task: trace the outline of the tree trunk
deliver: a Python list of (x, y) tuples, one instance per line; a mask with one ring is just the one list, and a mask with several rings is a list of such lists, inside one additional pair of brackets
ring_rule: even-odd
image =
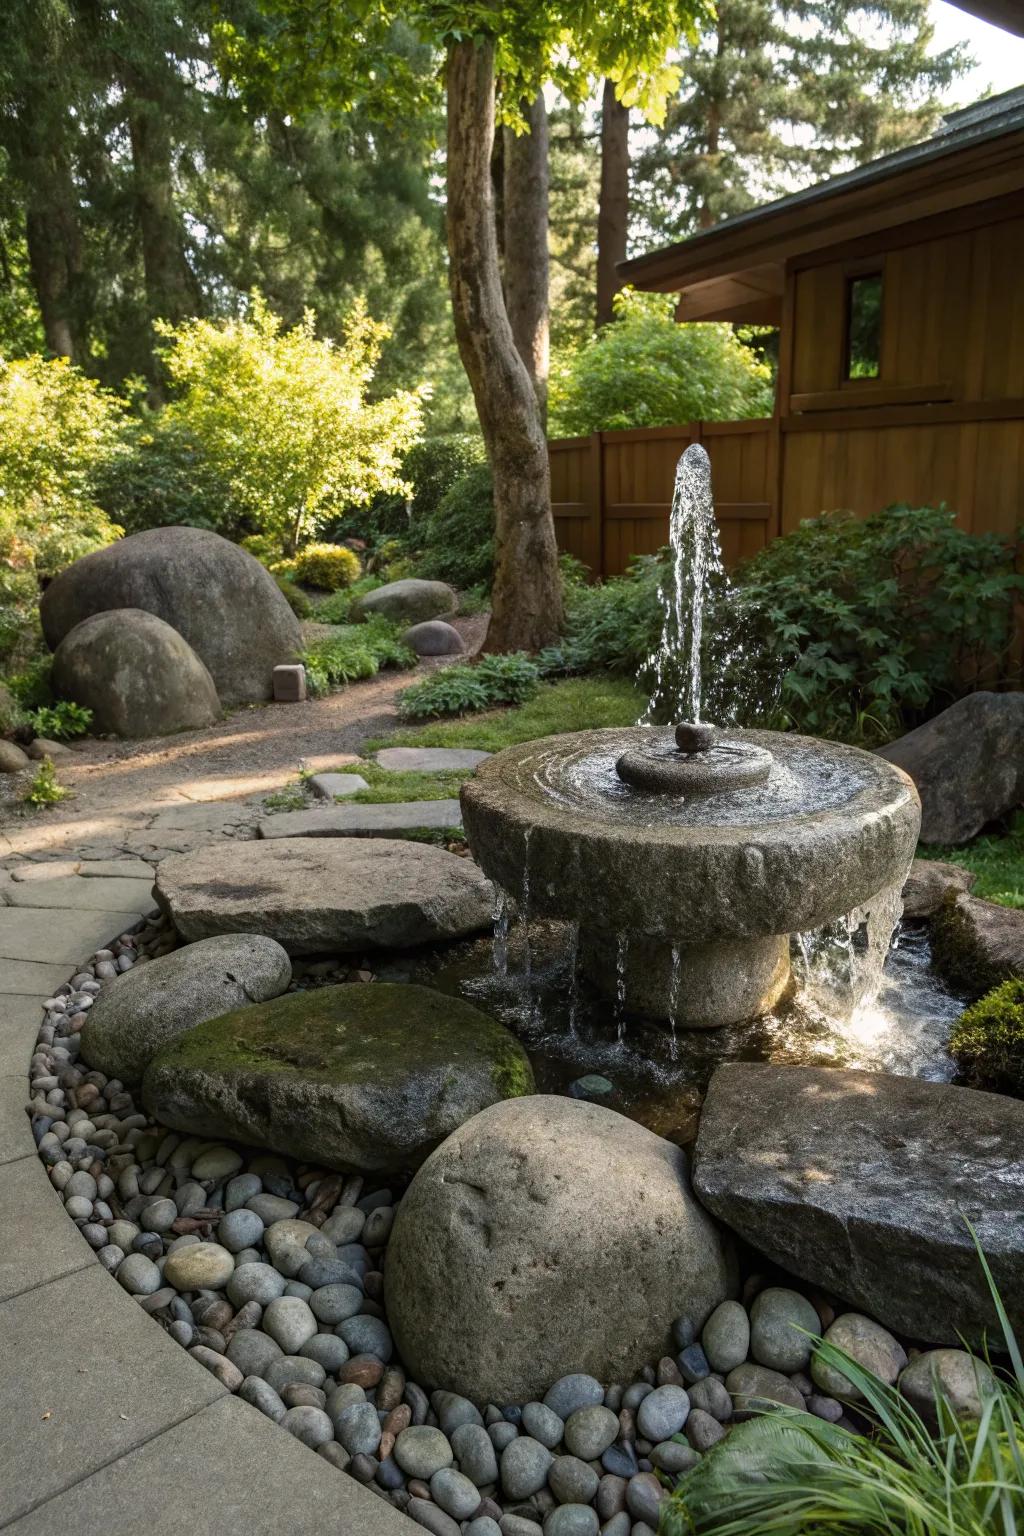
[(506, 306), (515, 344), (533, 383), (541, 413), (542, 422), (546, 422), (549, 357), (549, 280), (548, 225), (549, 178), (548, 151), (548, 118), (542, 91), (532, 102), (522, 104), (529, 127), (527, 132), (516, 136), (511, 129), (505, 129), (504, 180), (504, 267)]
[(193, 276), (185, 256), (181, 223), (175, 206), (171, 166), (172, 152), (170, 139), (158, 104), (151, 100), (142, 100), (136, 95), (129, 117), (135, 201), (140, 233), (148, 311), (151, 319), (165, 319), (175, 324), (195, 313), (197, 296)]
[(490, 651), (535, 650), (556, 641), (562, 617), (560, 575), (551, 506), (547, 443), (536, 398), (528, 372), (516, 348), (501, 289), (490, 168), (495, 112), (494, 44), (490, 39), (452, 42), (447, 57), (447, 222), (450, 288), (458, 347), (473, 392), (494, 481), (496, 559), (487, 647)]
[(606, 78), (603, 89), (601, 126), (601, 171), (598, 218), (597, 321), (599, 327), (613, 319), (613, 299), (623, 286), (616, 265), (627, 256), (629, 200), (629, 109), (616, 99), (614, 83)]
[(82, 247), (74, 195), (70, 180), (59, 168), (39, 166), (32, 180), (26, 212), (26, 237), (30, 271), (38, 302), (47, 348), (56, 355), (80, 363), (83, 354), (76, 310), (76, 291), (82, 279)]

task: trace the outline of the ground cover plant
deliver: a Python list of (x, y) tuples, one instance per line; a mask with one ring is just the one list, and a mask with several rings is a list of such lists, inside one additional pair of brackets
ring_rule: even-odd
[(398, 700), (399, 715), (406, 720), (426, 719), (487, 709), (500, 704), (522, 704), (536, 692), (542, 676), (540, 666), (523, 653), (486, 655), (476, 664), (458, 664), (441, 669), (404, 690)]
[(950, 1053), (956, 1061), (961, 1078), (970, 1086), (1024, 1097), (1024, 979), (1014, 977), (1003, 982), (966, 1009), (954, 1026), (949, 1043)]
[(305, 664), (307, 688), (316, 697), (356, 680), (372, 677), (380, 670), (387, 667), (402, 668), (414, 666), (418, 659), (413, 651), (401, 641), (401, 628), (378, 616), (374, 616), (359, 625), (338, 625), (336, 633), (311, 640), (298, 657)]
[(433, 721), (418, 727), (401, 729), (389, 736), (365, 742), (363, 750), (369, 753), (385, 746), (462, 747), (497, 752), (508, 746), (554, 734), (635, 724), (646, 702), (630, 679), (606, 676), (571, 678), (541, 683), (532, 697), (519, 706), (485, 711), (458, 719)]
[(986, 900), (1016, 908), (1024, 908), (1024, 812), (1018, 812), (1011, 820), (1005, 831), (995, 831), (981, 835), (965, 846), (950, 847), (934, 846), (919, 848), (919, 856), (954, 863), (973, 872), (976, 877), (971, 894)]

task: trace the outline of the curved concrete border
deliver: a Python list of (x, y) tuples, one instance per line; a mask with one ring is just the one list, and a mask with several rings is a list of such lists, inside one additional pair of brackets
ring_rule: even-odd
[(41, 1020), (41, 1002), (93, 952), (136, 923), (152, 906), (151, 881), (83, 870), (0, 887), (0, 1269), (0, 1528), (26, 1536), (118, 1536), (141, 1527), (151, 1536), (235, 1532), (321, 1536), (325, 1528), (341, 1536), (410, 1536), (421, 1528), (225, 1389), (171, 1340), (104, 1270), (63, 1209), (39, 1159), (27, 1115), (28, 1072)]

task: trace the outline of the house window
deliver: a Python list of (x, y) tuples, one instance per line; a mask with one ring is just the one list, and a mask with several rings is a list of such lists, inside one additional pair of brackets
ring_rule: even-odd
[(882, 300), (882, 272), (875, 272), (851, 278), (847, 285), (846, 340), (844, 378), (848, 380), (877, 379), (880, 375)]

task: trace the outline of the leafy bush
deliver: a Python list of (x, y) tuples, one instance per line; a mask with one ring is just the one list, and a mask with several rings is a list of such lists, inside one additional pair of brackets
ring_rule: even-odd
[(398, 700), (398, 712), (404, 720), (428, 719), (486, 709), (501, 704), (522, 704), (536, 693), (542, 675), (536, 663), (522, 652), (502, 655), (486, 656), (476, 664), (460, 664), (444, 668), (404, 690)]
[(42, 759), (36, 772), (23, 795), (24, 802), (36, 808), (42, 808), (57, 803), (70, 796), (71, 791), (58, 782), (53, 762), (47, 757)]
[(963, 1078), (971, 1087), (1024, 1096), (1024, 980), (1011, 977), (965, 1010), (953, 1028), (949, 1048)]
[(47, 652), (34, 656), (21, 670), (6, 677), (5, 684), (21, 709), (30, 711), (53, 702), (51, 682), (52, 658)]
[(314, 612), (313, 603), (306, 593), (287, 576), (278, 575), (274, 578), (279, 589), (298, 619), (303, 620), (311, 618)]
[(224, 485), (252, 531), (272, 536), (281, 552), (292, 552), (328, 520), (371, 500), (379, 492), (406, 493), (400, 463), (420, 432), (421, 395), (407, 390), (375, 401), (367, 397), (386, 329), (370, 319), (361, 303), (353, 305), (341, 343), (318, 339), (311, 311), (289, 331), (256, 295), (247, 316), (217, 323), (193, 318), (176, 327), (160, 325), (164, 359), (176, 396), (164, 411), (164, 422), (197, 445), (211, 471)]
[(360, 576), (360, 561), (354, 551), (343, 546), (326, 543), (317, 543), (304, 546), (297, 552), (293, 562), (294, 580), (326, 592), (334, 592), (351, 586)]
[[(343, 531), (356, 533), (376, 551), (385, 541), (396, 539), (404, 545), (409, 538), (416, 540), (425, 519), (431, 516), (450, 487), (472, 467), (484, 460), (482, 438), (466, 433), (431, 435), (410, 449), (402, 462), (402, 475), (409, 488), (409, 495), (384, 495), (376, 497), (368, 507), (353, 514), (345, 522)], [(340, 523), (335, 531), (342, 531)]]
[(356, 598), (383, 585), (382, 577), (375, 575), (363, 575), (347, 589), (333, 593), (315, 602), (314, 615), (317, 622), (336, 624), (343, 624), (348, 622), (353, 604)]
[(493, 577), (494, 553), (494, 513), (492, 476), (487, 464), (477, 464), (456, 480), (422, 524), (419, 538), (422, 548), (416, 565), (417, 573), (428, 578), (442, 580), (457, 588), (490, 587)]
[(38, 736), (52, 740), (67, 740), (87, 734), (93, 718), (93, 712), (88, 708), (67, 700), (60, 700), (52, 705), (43, 705), (28, 714), (28, 722)]
[(847, 1377), (864, 1396), (857, 1409), (870, 1423), (869, 1435), (829, 1424), (807, 1413), (776, 1411), (738, 1426), (681, 1479), (659, 1529), (669, 1536), (895, 1536), (1018, 1536), (1024, 1511), (1024, 1364), (1010, 1324), (986, 1264), (984, 1272), (996, 1303), (1012, 1371), (1009, 1381), (997, 1376), (979, 1419), (959, 1418), (954, 1405), (940, 1388), (936, 1393), (937, 1435), (897, 1390), (886, 1385), (841, 1350), (819, 1340), (814, 1346), (817, 1357)]
[(729, 420), (771, 415), (772, 407), (771, 371), (737, 337), (729, 324), (709, 323), (678, 324), (674, 318), (675, 298), (671, 295), (638, 293), (628, 288), (615, 297), (616, 318), (581, 347), (554, 362), (549, 395), (550, 432), (554, 436), (586, 435), (595, 431), (679, 424), (694, 420)]
[(168, 413), (143, 410), (141, 415), (126, 418), (121, 430), (121, 453), (101, 466), (96, 493), (101, 505), (129, 535), (155, 527), (184, 525), (211, 530), (240, 543), (251, 527), (247, 510), (234, 496), (227, 480), (219, 473), (187, 426)]
[(358, 625), (338, 626), (337, 633), (312, 642), (299, 656), (306, 668), (307, 686), (310, 693), (317, 696), (356, 680), (371, 677), (384, 667), (406, 668), (416, 664), (417, 656), (401, 642), (399, 627), (377, 615)]

